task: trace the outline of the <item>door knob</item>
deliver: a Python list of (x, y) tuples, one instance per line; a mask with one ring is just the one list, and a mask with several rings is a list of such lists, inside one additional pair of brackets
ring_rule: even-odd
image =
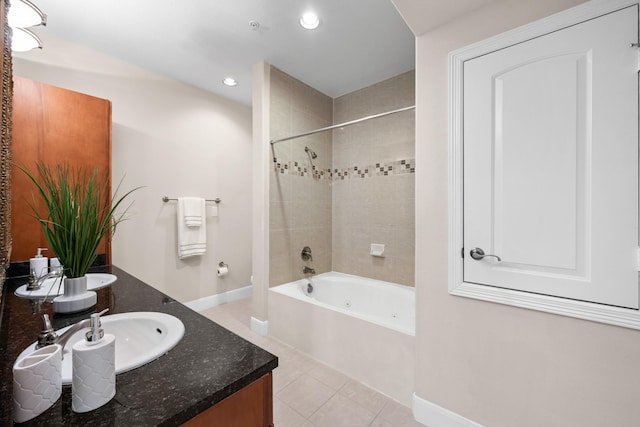
[(481, 260), (485, 258), (486, 257), (495, 257), (499, 263), (500, 261), (501, 263), (501, 259), (499, 256), (491, 254), (485, 254), (485, 252), (480, 248), (475, 248), (470, 251), (470, 256), (475, 260)]

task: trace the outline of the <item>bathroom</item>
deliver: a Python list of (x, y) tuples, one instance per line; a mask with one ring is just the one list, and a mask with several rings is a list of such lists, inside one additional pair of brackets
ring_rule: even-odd
[[(418, 1), (394, 1), (416, 36), (415, 256), (416, 322), (414, 395), (484, 426), (582, 425), (633, 425), (637, 420), (637, 388), (640, 354), (636, 331), (546, 313), (454, 297), (447, 292), (448, 234), (448, 94), (447, 55), (453, 50), (582, 3), (576, 0), (475, 2), (465, 13), (443, 18), (437, 26), (424, 17), (432, 15)], [(175, 261), (173, 245), (162, 240), (172, 238), (157, 232), (172, 223), (175, 213), (172, 207), (162, 205), (161, 197), (181, 195), (185, 173), (198, 173), (208, 168), (216, 172), (202, 177), (189, 189), (195, 194), (222, 199), (218, 220), (230, 225), (216, 229), (214, 240), (236, 242), (230, 253), (214, 247), (207, 256), (209, 265), (222, 260), (243, 275), (217, 282), (216, 294), (249, 286), (252, 272), (254, 280), (252, 317), (266, 322), (269, 257), (263, 258), (269, 243), (268, 226), (251, 216), (254, 206), (266, 206), (267, 191), (247, 198), (253, 183), (267, 181), (272, 171), (271, 147), (264, 143), (263, 164), (253, 166), (254, 176), (238, 172), (238, 165), (246, 165), (258, 149), (252, 142), (252, 109), (156, 75), (84, 47), (51, 37), (42, 53), (67, 52), (37, 63), (23, 55), (14, 62), (14, 69), (23, 76), (111, 99), (114, 103), (113, 150), (113, 177), (125, 176), (125, 182), (152, 182), (136, 196), (131, 221), (123, 223), (113, 243), (114, 263), (181, 301), (192, 301), (210, 295), (210, 274)], [(302, 265), (298, 247), (292, 248), (291, 271), (297, 274)], [(320, 246), (308, 243), (314, 251), (314, 267), (324, 270)], [(264, 135), (261, 144), (276, 136)], [(321, 149), (312, 147), (324, 162)], [(200, 167), (189, 167), (194, 157)], [(195, 284), (189, 287), (179, 285), (186, 282)], [(215, 143), (215, 153), (207, 148)]]

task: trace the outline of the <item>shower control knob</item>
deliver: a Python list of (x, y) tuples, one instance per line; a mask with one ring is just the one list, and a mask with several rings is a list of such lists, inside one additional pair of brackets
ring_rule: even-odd
[(309, 246), (305, 246), (302, 250), (301, 255), (301, 257), (303, 261), (307, 261), (312, 260), (312, 254), (311, 250)]
[(492, 257), (496, 258), (498, 262), (501, 262), (501, 258), (499, 256), (490, 254), (485, 254), (485, 252), (480, 248), (475, 248), (470, 251), (470, 256), (475, 260), (481, 260), (487, 257)]

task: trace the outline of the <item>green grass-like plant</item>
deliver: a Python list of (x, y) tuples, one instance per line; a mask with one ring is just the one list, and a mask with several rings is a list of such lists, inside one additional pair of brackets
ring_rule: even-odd
[(96, 259), (98, 247), (103, 237), (114, 232), (117, 224), (124, 220), (124, 216), (130, 205), (120, 213), (115, 213), (126, 197), (138, 188), (133, 189), (116, 199), (117, 188), (112, 198), (108, 193), (110, 187), (108, 178), (96, 168), (82, 167), (72, 167), (65, 164), (52, 167), (40, 162), (36, 164), (38, 177), (25, 167), (18, 166), (34, 184), (46, 207), (46, 212), (40, 211), (34, 201), (32, 205), (34, 216), (40, 224), (47, 241), (63, 267), (65, 276), (71, 278), (83, 277)]

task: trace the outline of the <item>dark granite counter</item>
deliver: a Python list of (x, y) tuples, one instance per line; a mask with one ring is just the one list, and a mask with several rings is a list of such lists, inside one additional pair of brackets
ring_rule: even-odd
[(110, 308), (109, 314), (136, 311), (154, 311), (168, 313), (181, 319), (185, 326), (185, 335), (174, 348), (158, 359), (132, 371), (116, 375), (116, 395), (108, 404), (89, 413), (77, 414), (71, 411), (71, 386), (63, 386), (62, 396), (53, 407), (24, 425), (50, 426), (54, 425), (77, 426), (169, 426), (180, 425), (276, 368), (278, 363), (277, 357), (247, 341), (135, 278), (117, 267), (103, 267), (91, 271), (114, 273), (119, 279), (111, 286), (97, 291), (98, 299), (96, 309), (73, 315), (54, 315), (51, 303), (37, 307), (28, 300), (16, 297), (13, 293), (16, 288), (25, 282), (25, 278), (7, 280), (0, 308), (0, 352), (2, 360), (0, 394), (0, 425), (8, 426), (13, 424), (12, 380), (12, 368), (15, 360), (22, 350), (35, 340), (42, 327), (42, 313), (49, 313), (55, 330), (89, 317), (92, 312)]

